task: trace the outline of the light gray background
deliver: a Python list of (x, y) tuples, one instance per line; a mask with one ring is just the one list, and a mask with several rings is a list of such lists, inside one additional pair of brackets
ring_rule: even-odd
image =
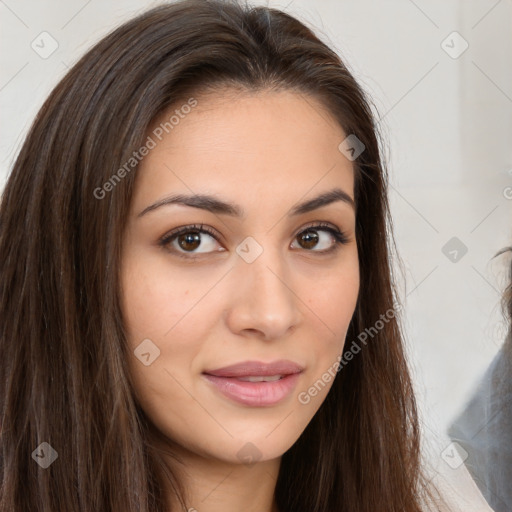
[[(406, 271), (406, 280), (400, 283), (406, 311), (405, 323), (413, 372), (427, 432), (443, 431), (464, 403), (504, 339), (506, 329), (499, 308), (500, 295), (506, 284), (506, 258), (490, 259), (500, 248), (511, 244), (512, 212), (511, 186), (512, 177), (512, 0), (389, 0), (382, 2), (363, 0), (290, 0), (269, 3), (302, 19), (337, 50), (376, 103), (381, 127), (390, 147), (391, 199), (398, 248)], [(0, 131), (0, 187), (4, 182), (28, 128), (43, 101), (67, 70), (94, 42), (130, 17), (159, 3), (139, 1), (0, 0), (0, 33), (1, 47), (0, 101), (2, 116)], [(30, 47), (33, 41), (41, 46), (41, 33), (46, 30), (58, 43), (57, 51), (43, 59)], [(469, 249), (456, 263), (443, 254), (442, 247), (455, 236)], [(457, 59), (445, 52), (446, 47), (460, 48), (451, 35), (456, 30), (470, 45)]]

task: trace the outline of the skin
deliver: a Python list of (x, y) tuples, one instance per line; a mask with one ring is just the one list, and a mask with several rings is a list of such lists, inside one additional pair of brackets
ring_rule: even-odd
[[(122, 308), (131, 354), (147, 338), (161, 351), (158, 357), (146, 367), (135, 354), (129, 362), (137, 397), (150, 420), (164, 434), (184, 465), (167, 458), (185, 484), (187, 511), (212, 512), (243, 510), (250, 512), (277, 512), (273, 496), (281, 457), (299, 437), (320, 406), (332, 384), (332, 379), (306, 405), (298, 400), (299, 393), (306, 391), (333, 365), (342, 351), (359, 292), (359, 269), (355, 230), (355, 210), (348, 202), (338, 201), (295, 217), (286, 216), (295, 205), (338, 187), (354, 198), (354, 174), (352, 163), (337, 148), (346, 135), (339, 125), (315, 99), (290, 91), (239, 92), (226, 90), (197, 98), (199, 104), (174, 127), (140, 163), (123, 244), (121, 272)], [(248, 360), (271, 361), (289, 358), (305, 367), (293, 392), (276, 405), (252, 407), (234, 402), (222, 395), (203, 377), (201, 372)], [(146, 208), (162, 198), (175, 194), (210, 194), (243, 207), (246, 217), (238, 218), (184, 205), (165, 205), (138, 216)], [(157, 242), (172, 230), (192, 224), (203, 224), (213, 229), (219, 240), (201, 232), (201, 244), (180, 245), (177, 237), (164, 248)], [(338, 245), (331, 233), (317, 228), (317, 244), (304, 240), (304, 227), (322, 221), (344, 232), (348, 242)], [(235, 250), (250, 235), (264, 250), (252, 263), (247, 263)], [(237, 453), (250, 442), (254, 462), (248, 465)], [(181, 510), (169, 489), (168, 496), (174, 510)], [(153, 124), (171, 116), (174, 106)], [(338, 249), (328, 254), (320, 254), (334, 245)]]

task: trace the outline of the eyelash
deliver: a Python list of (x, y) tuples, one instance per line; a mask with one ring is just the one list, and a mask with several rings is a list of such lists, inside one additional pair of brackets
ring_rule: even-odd
[[(305, 249), (305, 251), (324, 255), (332, 253), (339, 249), (341, 245), (347, 244), (349, 240), (345, 233), (329, 224), (325, 223), (315, 223), (306, 226), (295, 235), (294, 239), (303, 233), (309, 230), (314, 230), (325, 231), (329, 233), (333, 236), (335, 242), (329, 249), (321, 251), (317, 251)], [(159, 244), (162, 248), (166, 248), (174, 239), (183, 234), (194, 232), (204, 233), (208, 234), (218, 242), (219, 242), (217, 235), (213, 230), (202, 224), (195, 224), (182, 227), (165, 235), (159, 240)], [(173, 249), (172, 252), (180, 257), (191, 260), (201, 256), (195, 256), (194, 252), (185, 252), (177, 251)], [(200, 254), (209, 254), (207, 253), (197, 253)]]

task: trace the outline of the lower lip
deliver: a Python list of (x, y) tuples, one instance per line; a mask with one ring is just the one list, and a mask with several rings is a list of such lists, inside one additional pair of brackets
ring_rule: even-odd
[(204, 374), (202, 375), (210, 382), (225, 396), (239, 403), (254, 407), (275, 405), (290, 395), (296, 384), (299, 377), (300, 373), (296, 373), (285, 376), (277, 381), (269, 381), (253, 382), (243, 381), (236, 378), (221, 377)]

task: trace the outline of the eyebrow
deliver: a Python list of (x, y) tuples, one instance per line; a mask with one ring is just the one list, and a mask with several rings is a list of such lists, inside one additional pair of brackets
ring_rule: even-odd
[[(138, 214), (138, 218), (161, 207), (169, 205), (177, 204), (206, 210), (216, 214), (222, 214), (241, 218), (245, 218), (245, 212), (241, 207), (235, 204), (221, 200), (211, 195), (200, 194), (188, 195), (179, 194), (166, 197), (148, 206)], [(290, 217), (306, 213), (339, 201), (346, 203), (355, 211), (355, 202), (346, 192), (339, 188), (334, 189), (323, 193), (311, 199), (294, 206), (287, 215)]]

